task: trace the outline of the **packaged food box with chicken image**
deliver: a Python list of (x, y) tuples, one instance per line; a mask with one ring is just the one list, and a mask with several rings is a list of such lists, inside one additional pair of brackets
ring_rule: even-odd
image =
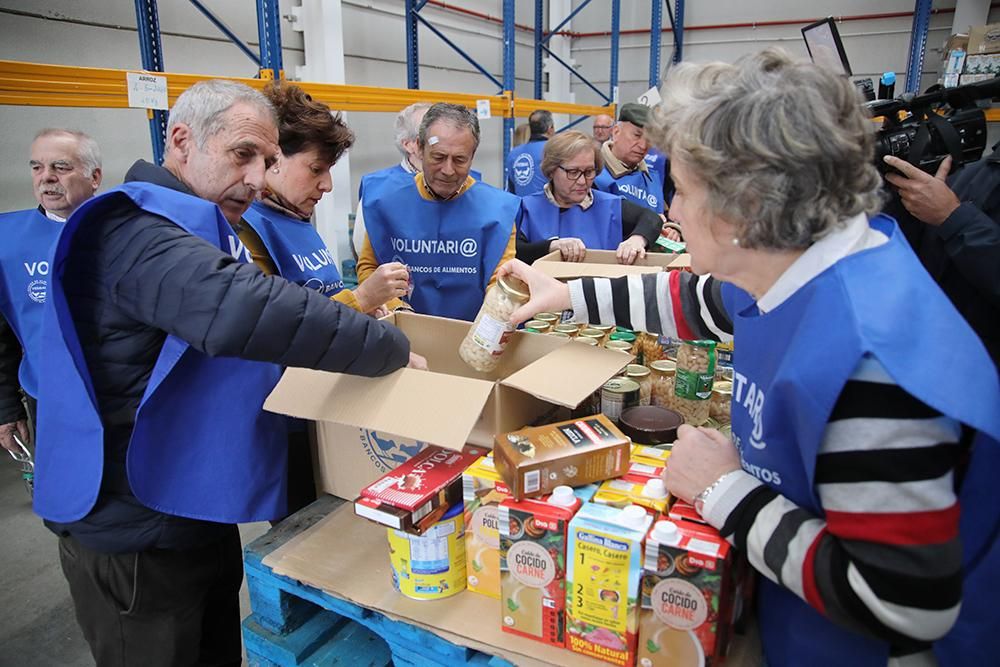
[(473, 463), (488, 451), (483, 448), (466, 446), (461, 452), (431, 445), (395, 469), (361, 490), (360, 496), (355, 500), (354, 508), (357, 515), (398, 530), (420, 534), (441, 519), (451, 506), (462, 503), (462, 473)]
[(492, 456), (484, 456), (472, 464), (463, 474), (463, 497), (465, 518), (468, 590), (487, 595), (496, 599), (500, 599), (500, 542), (498, 522), (498, 505), (510, 497), (509, 490), (496, 470)]

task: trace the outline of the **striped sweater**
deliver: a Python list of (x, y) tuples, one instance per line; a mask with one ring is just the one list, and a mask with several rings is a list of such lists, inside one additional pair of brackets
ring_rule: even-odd
[[(844, 386), (829, 418), (815, 465), (815, 485), (826, 516), (813, 516), (743, 470), (731, 474), (710, 494), (704, 506), (705, 519), (743, 552), (762, 575), (786, 587), (837, 624), (890, 643), (894, 665), (934, 664), (929, 644), (946, 633), (956, 620), (960, 608), (962, 577), (955, 473), (967, 448), (959, 423), (938, 413), (894, 383), (875, 358), (865, 357)], [(733, 325), (722, 304), (719, 280), (679, 271), (615, 279), (589, 278), (569, 283), (575, 320), (617, 324), (686, 339), (731, 340)]]

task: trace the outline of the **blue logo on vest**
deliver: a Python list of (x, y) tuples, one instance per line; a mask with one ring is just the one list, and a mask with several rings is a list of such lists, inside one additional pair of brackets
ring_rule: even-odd
[(530, 153), (525, 152), (518, 156), (514, 161), (512, 165), (513, 177), (516, 184), (522, 186), (526, 186), (532, 181), (534, 174), (534, 160)]
[(27, 289), (28, 295), (31, 300), (42, 305), (46, 300), (47, 292), (47, 281), (39, 279), (30, 282)]
[(379, 436), (377, 431), (365, 429), (359, 429), (361, 443), (370, 459), (381, 472), (389, 472), (421, 451), (426, 447), (427, 443), (416, 441), (410, 441), (410, 445), (403, 441), (398, 442), (394, 439)]
[(649, 207), (654, 209), (658, 208), (658, 197), (651, 193), (647, 193), (644, 189), (630, 183), (620, 183), (618, 187), (620, 192), (631, 196), (637, 199), (645, 201)]

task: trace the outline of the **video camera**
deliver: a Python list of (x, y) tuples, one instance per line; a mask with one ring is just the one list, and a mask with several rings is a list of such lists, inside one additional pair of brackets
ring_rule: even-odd
[(917, 96), (906, 94), (895, 100), (878, 100), (864, 104), (874, 117), (884, 117), (882, 128), (877, 132), (876, 151), (876, 165), (881, 172), (896, 171), (883, 162), (883, 156), (891, 155), (906, 161), (933, 176), (946, 156), (952, 155), (952, 171), (962, 165), (979, 160), (987, 145), (987, 129), (984, 108), (992, 98), (1000, 96), (1000, 77), (989, 80), (952, 88), (944, 88)]

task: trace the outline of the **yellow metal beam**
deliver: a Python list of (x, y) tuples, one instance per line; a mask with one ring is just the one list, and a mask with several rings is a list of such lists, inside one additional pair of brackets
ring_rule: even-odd
[(513, 105), (513, 117), (528, 117), (534, 110), (545, 109), (554, 113), (587, 116), (606, 114), (613, 118), (615, 114), (615, 105), (603, 106), (575, 104), (515, 97)]
[[(79, 67), (0, 60), (0, 104), (11, 105), (73, 107), (128, 108), (126, 75), (129, 70)], [(517, 99), (511, 104), (510, 94), (496, 95), (480, 95), (448, 92), (302, 82), (296, 82), (311, 96), (335, 109), (347, 111), (396, 112), (414, 102), (449, 102), (475, 108), (478, 100), (489, 99), (492, 115), (497, 117), (526, 116), (538, 108), (547, 108), (556, 113), (591, 115), (608, 112), (605, 107)], [(216, 78), (225, 78), (243, 83), (258, 89), (263, 88), (269, 81), (253, 78), (223, 77), (208, 75), (168, 73), (153, 73), (167, 78), (168, 98), (171, 106), (180, 94), (200, 80)]]

